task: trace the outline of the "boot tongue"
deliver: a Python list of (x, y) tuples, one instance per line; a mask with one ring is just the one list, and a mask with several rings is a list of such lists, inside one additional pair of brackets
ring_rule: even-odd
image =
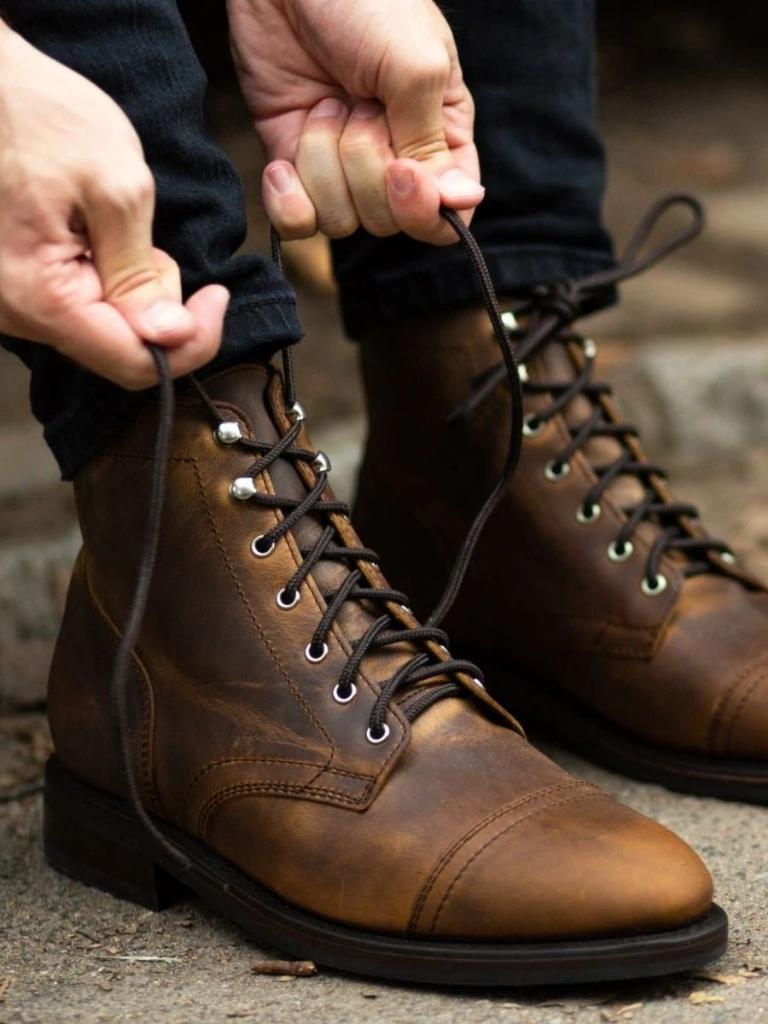
[[(242, 413), (250, 424), (255, 440), (269, 444), (277, 443), (286, 431), (279, 424), (285, 421), (285, 402), (281, 374), (273, 366), (253, 365), (234, 368), (206, 381), (204, 387), (214, 401), (226, 403)], [(418, 650), (411, 644), (402, 643), (372, 653), (365, 658), (363, 668), (368, 678), (381, 682), (390, 677), (404, 661), (412, 659)], [(383, 612), (383, 606), (372, 602), (346, 601), (336, 620), (350, 641), (358, 640)], [(271, 464), (267, 472), (275, 493), (282, 498), (303, 500), (310, 489), (304, 481), (293, 463), (281, 457)], [(352, 562), (320, 560), (310, 574), (322, 593), (329, 595), (337, 591), (354, 567)], [(309, 514), (304, 516), (292, 529), (292, 535), (301, 549), (307, 552), (317, 543), (328, 524), (326, 517)], [(295, 442), (296, 447), (314, 450), (304, 429)], [(329, 485), (324, 494), (325, 501), (336, 500)], [(405, 687), (397, 697), (403, 700), (413, 688)], [(337, 547), (343, 544), (338, 535), (331, 543)], [(256, 486), (263, 487), (263, 477), (258, 477)], [(360, 586), (369, 586), (365, 580), (361, 580)]]

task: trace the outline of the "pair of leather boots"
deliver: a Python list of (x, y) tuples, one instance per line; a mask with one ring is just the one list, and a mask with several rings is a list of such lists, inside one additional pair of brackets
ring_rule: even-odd
[[(224, 371), (179, 394), (169, 444), (165, 503), (151, 584), (145, 572), (143, 625), (136, 618), (137, 567), (145, 556), (144, 511), (157, 492), (159, 407), (154, 401), (122, 436), (83, 467), (74, 482), (84, 543), (75, 568), (51, 674), (49, 706), (56, 751), (46, 775), (45, 846), (50, 863), (77, 878), (157, 910), (194, 891), (265, 945), (339, 969), (395, 979), (452, 984), (535, 984), (660, 975), (699, 966), (721, 955), (728, 921), (712, 900), (712, 879), (698, 856), (672, 832), (568, 774), (528, 743), (514, 713), (613, 769), (688, 792), (759, 801), (768, 798), (768, 596), (721, 542), (706, 535), (692, 507), (674, 498), (594, 373), (594, 344), (575, 333), (573, 321), (600, 280), (538, 289), (506, 310), (504, 330), (518, 358), (525, 412), (517, 472), (501, 484), (513, 396), (484, 310), (468, 310), (373, 332), (361, 349), (371, 430), (360, 480), (356, 517), (401, 591), (392, 588), (328, 485), (328, 458), (312, 448), (291, 382), (273, 365), (243, 365)], [(498, 501), (448, 613), (451, 641), (431, 612), (483, 499), (496, 484)]]

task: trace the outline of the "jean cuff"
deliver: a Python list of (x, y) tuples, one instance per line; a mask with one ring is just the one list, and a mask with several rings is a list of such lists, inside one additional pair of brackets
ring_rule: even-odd
[[(341, 281), (341, 305), (345, 328), (349, 337), (359, 340), (373, 322), (390, 321), (472, 305), (481, 299), (481, 291), (465, 252), (457, 246), (430, 252), (429, 256), (402, 268), (365, 274)], [(483, 247), (483, 253), (498, 295), (511, 298), (524, 293), (534, 285), (567, 277), (580, 278), (615, 265), (610, 252), (539, 245), (516, 248), (500, 245)], [(610, 305), (616, 296), (609, 287), (589, 311)]]

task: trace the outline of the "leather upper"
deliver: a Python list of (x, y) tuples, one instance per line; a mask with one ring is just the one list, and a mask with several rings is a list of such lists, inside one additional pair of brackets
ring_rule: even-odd
[[(355, 643), (375, 612), (359, 602), (346, 605), (331, 634), (327, 659), (315, 665), (304, 654), (341, 566), (322, 561), (310, 574), (293, 609), (280, 609), (275, 597), (295, 570), (305, 547), (323, 526), (308, 516), (265, 558), (254, 557), (250, 542), (280, 520), (281, 512), (232, 499), (229, 485), (253, 465), (253, 453), (219, 443), (198, 399), (181, 397), (177, 411), (161, 540), (144, 626), (133, 659), (129, 709), (134, 759), (145, 803), (155, 813), (197, 837), (270, 890), (307, 911), (357, 928), (401, 934), (494, 941), (591, 936), (673, 928), (705, 915), (711, 902), (711, 879), (695, 853), (667, 830), (568, 775), (529, 745), (508, 715), (467, 680), (466, 695), (441, 700), (410, 723), (395, 700), (386, 716), (391, 735), (379, 745), (366, 740), (367, 719), (382, 682), (415, 653), (408, 643), (373, 653), (364, 662), (355, 699), (341, 706), (332, 691)], [(74, 482), (85, 544), (76, 565), (51, 675), (49, 707), (57, 754), (67, 768), (89, 783), (120, 794), (124, 787), (106, 698), (115, 652), (133, 587), (151, 472), (156, 410), (150, 406), (130, 430), (82, 469)], [(220, 412), (237, 420), (247, 435), (271, 442), (287, 430), (279, 374), (265, 367), (239, 367), (205, 382)], [(313, 484), (312, 470), (279, 459), (260, 479), (267, 492), (301, 498)], [(337, 516), (338, 529), (354, 547), (360, 545), (346, 518)], [(377, 569), (366, 566), (369, 579), (384, 582)]]
[[(742, 758), (768, 757), (768, 595), (753, 577), (711, 555), (716, 572), (685, 578), (683, 553), (666, 552), (659, 567), (668, 584), (663, 592), (649, 597), (641, 589), (646, 561), (660, 527), (644, 521), (632, 536), (634, 551), (625, 562), (612, 562), (607, 554), (641, 488), (637, 479), (621, 475), (601, 497), (599, 517), (582, 524), (576, 517), (597, 478), (592, 467), (613, 459), (620, 443), (612, 438), (593, 438), (570, 459), (570, 473), (549, 481), (544, 471), (572, 439), (568, 427), (582, 423), (590, 411), (587, 400), (580, 395), (533, 436), (525, 437), (519, 467), (483, 534), (448, 624), (457, 647), (558, 685), (624, 729), (654, 743), (691, 751)], [(420, 613), (434, 600), (471, 521), (501, 472), (508, 437), (509, 393), (502, 383), (468, 418), (446, 423), (450, 412), (465, 399), (472, 381), (500, 359), (483, 313), (466, 311), (435, 319), (427, 331), (416, 322), (397, 333), (373, 337), (362, 347), (371, 425), (356, 509), (358, 521), (409, 590)], [(525, 364), (530, 380), (572, 379), (582, 364), (579, 344), (554, 342)], [(544, 394), (526, 397), (526, 412), (534, 414), (552, 400)], [(410, 525), (399, 530), (396, 544), (386, 526), (395, 518)], [(698, 522), (685, 523), (692, 537), (702, 533)], [(608, 414), (618, 420), (611, 401), (604, 399)], [(427, 382), (414, 390), (411, 381)]]

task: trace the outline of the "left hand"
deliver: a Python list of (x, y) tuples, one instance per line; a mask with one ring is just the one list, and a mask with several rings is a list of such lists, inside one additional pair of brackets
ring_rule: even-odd
[(333, 238), (347, 237), (361, 225), (375, 236), (387, 236), (402, 230), (419, 240), (440, 244), (455, 242), (457, 236), (438, 214), (441, 203), (460, 211), (467, 222), (484, 195), (473, 136), (474, 105), (463, 78), (452, 32), (433, 0), (228, 0), (233, 50), (242, 90), (269, 161), (263, 176), (263, 198), (268, 215), (284, 239), (309, 237), (319, 230)]

